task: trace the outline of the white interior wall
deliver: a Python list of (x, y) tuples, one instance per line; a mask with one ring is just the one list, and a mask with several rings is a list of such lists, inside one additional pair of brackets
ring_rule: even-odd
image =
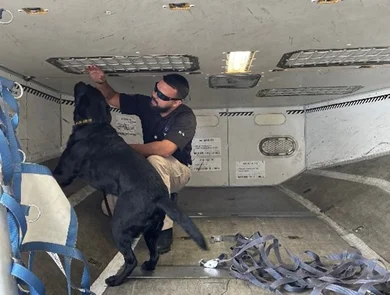
[(0, 70), (0, 75), (6, 78), (20, 83), (24, 89), (24, 95), (19, 100), (20, 116), (20, 120), (17, 132), (19, 141), (28, 161), (38, 161), (54, 157), (58, 155), (60, 151), (61, 137), (61, 126), (60, 117), (61, 119), (60, 105), (58, 101), (60, 97), (59, 93), (34, 82), (28, 82), (16, 75)]
[[(120, 136), (122, 136), (127, 143), (142, 143), (142, 131), (139, 118), (135, 116), (132, 116), (120, 114), (119, 110), (115, 109), (111, 110), (112, 118), (111, 124), (117, 131)], [(71, 135), (73, 123), (74, 99), (72, 96), (63, 94), (61, 97), (62, 99), (61, 109), (62, 117), (62, 132), (61, 130), (62, 144), (61, 148), (62, 152), (65, 148), (69, 137)]]
[(386, 88), (373, 92), (360, 94), (329, 102), (310, 105), (306, 109), (307, 132), (306, 136), (307, 152), (307, 168), (312, 169), (379, 155), (390, 152), (390, 89)]
[[(201, 110), (193, 110), (197, 118), (197, 128), (195, 138), (193, 142), (193, 147), (192, 156), (193, 160), (192, 171), (192, 177), (189, 183), (190, 186), (228, 186), (228, 157), (227, 118), (219, 117), (219, 112), (227, 111), (225, 109), (205, 109)], [(113, 112), (113, 117), (112, 124), (127, 143), (143, 143), (140, 119), (136, 116), (123, 115), (119, 113)], [(210, 147), (213, 149), (206, 149)]]
[[(304, 113), (288, 115), (286, 108), (275, 108), (269, 109), (265, 108), (245, 109), (198, 109), (194, 110), (197, 120), (197, 128), (193, 143), (192, 157), (193, 161), (192, 170), (192, 177), (187, 187), (251, 186), (262, 185), (271, 185), (280, 183), (299, 173), (305, 169)], [(293, 155), (286, 157), (266, 157), (260, 153), (258, 146), (262, 139), (270, 136), (291, 136), (297, 143), (297, 149)], [(125, 135), (125, 140), (129, 143), (142, 143), (142, 132), (139, 121), (135, 116), (126, 116), (115, 114), (116, 118), (120, 118), (120, 124), (113, 122), (114, 126), (123, 136), (123, 131), (132, 130)], [(281, 114), (286, 119), (281, 123), (273, 125), (259, 125), (255, 123), (256, 115)], [(236, 163), (245, 167), (238, 166), (241, 172), (237, 172)], [(126, 127), (124, 121), (128, 122)]]
[[(304, 126), (304, 115), (301, 111), (290, 115), (287, 108), (247, 108), (245, 109), (228, 109), (232, 116), (228, 117), (229, 155), (229, 182), (230, 186), (241, 186), (274, 185), (279, 184), (301, 172), (305, 169), (305, 149)], [(261, 153), (259, 145), (262, 140), (271, 137), (278, 138), (289, 137), (296, 143), (295, 150), (291, 155), (285, 156), (267, 156)], [(235, 115), (235, 111), (243, 113), (254, 112), (250, 115)]]
[(27, 112), (27, 146), (28, 158), (31, 162), (40, 159), (50, 158), (58, 155), (61, 144), (61, 111), (59, 102), (60, 94), (33, 83), (28, 83), (25, 85), (32, 88), (28, 89), (26, 106)]
[[(305, 170), (304, 115), (303, 111), (296, 114), (288, 114), (288, 108), (256, 108), (254, 109), (198, 109), (194, 110), (197, 120), (197, 128), (193, 144), (192, 157), (193, 161), (192, 170), (192, 177), (187, 186), (191, 187), (251, 186), (262, 185), (272, 185), (280, 183)], [(267, 157), (261, 154), (258, 147), (261, 140), (270, 136), (290, 136), (296, 141), (297, 145), (296, 151), (291, 156), (283, 157)], [(135, 116), (128, 116), (112, 111), (112, 124), (127, 143), (142, 143), (142, 131), (139, 119)], [(73, 109), (73, 105), (62, 104), (63, 123), (62, 127), (63, 147), (66, 145), (66, 141), (71, 132)], [(255, 122), (256, 115), (269, 115), (283, 115), (284, 119), (281, 123), (275, 121), (261, 124)], [(238, 167), (241, 172), (237, 173), (236, 168), (237, 162), (245, 167)], [(71, 96), (63, 96), (63, 99), (72, 100)], [(249, 161), (255, 163), (249, 163), (249, 167), (244, 165)]]
[[(297, 107), (263, 108), (199, 109), (194, 110), (197, 116), (198, 124), (193, 146), (193, 175), (188, 186), (240, 186), (271, 185), (280, 183), (301, 172), (306, 168), (311, 169), (382, 154), (390, 152), (389, 118), (390, 114), (390, 89), (382, 89), (374, 92), (360, 94), (327, 102), (308, 105), (305, 109)], [(73, 121), (73, 106), (66, 101), (73, 101), (73, 97), (66, 95), (60, 97), (65, 100), (61, 105), (58, 100), (59, 93), (33, 82), (28, 82), (15, 75), (0, 70), (0, 75), (25, 85), (25, 94), (19, 99), (20, 109), (20, 123), (17, 131), (19, 139), (29, 161), (38, 161), (57, 156), (64, 146), (70, 134)], [(259, 152), (259, 143), (264, 136), (292, 136), (297, 144), (297, 150), (292, 156), (279, 158), (266, 157)], [(113, 110), (113, 125), (129, 143), (142, 143), (142, 132), (138, 118), (134, 116), (124, 116)], [(255, 123), (256, 114), (284, 114), (285, 120), (284, 124), (260, 126)], [(252, 173), (257, 173), (258, 179), (237, 178), (237, 162), (255, 161)], [(235, 112), (253, 112), (252, 116), (230, 115)], [(212, 155), (200, 155), (206, 149), (212, 151)]]
[[(188, 186), (243, 186), (272, 185), (280, 183), (298, 174), (305, 169), (311, 169), (390, 152), (389, 120), (390, 114), (390, 89), (384, 89), (375, 92), (361, 94), (325, 103), (312, 104), (305, 108), (264, 108), (198, 109), (194, 110), (197, 117), (198, 125), (193, 145), (193, 175)], [(267, 157), (261, 154), (258, 147), (261, 140), (268, 136), (291, 136), (297, 142), (297, 150), (291, 157)], [(142, 132), (138, 118), (134, 116), (124, 116), (118, 113), (113, 113), (113, 125), (122, 135), (128, 143), (142, 143)], [(281, 114), (286, 118), (284, 124), (268, 125), (258, 125), (255, 121), (256, 115)], [(72, 118), (73, 106), (62, 105), (63, 117), (63, 137), (66, 141), (70, 133)], [(258, 177), (253, 179), (243, 178), (237, 178), (237, 162), (255, 161), (251, 171), (242, 174), (253, 178), (256, 172)], [(250, 116), (237, 114), (235, 112), (247, 113), (254, 112)], [(200, 155), (206, 151), (212, 151), (210, 155)]]
[(226, 109), (199, 109), (194, 110), (197, 120), (197, 127), (194, 139), (192, 145), (192, 176), (187, 186), (194, 186), (199, 187), (204, 186), (213, 187), (228, 186), (229, 184), (228, 176), (229, 170), (228, 133), (228, 117), (221, 117), (219, 114), (228, 110)]

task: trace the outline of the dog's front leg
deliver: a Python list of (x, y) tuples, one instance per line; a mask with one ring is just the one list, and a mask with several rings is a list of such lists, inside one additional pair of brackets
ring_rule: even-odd
[(62, 153), (59, 162), (53, 172), (53, 176), (56, 180), (59, 185), (63, 188), (71, 184), (74, 179), (77, 175), (76, 173), (75, 164), (72, 160), (70, 156), (70, 152), (68, 148)]

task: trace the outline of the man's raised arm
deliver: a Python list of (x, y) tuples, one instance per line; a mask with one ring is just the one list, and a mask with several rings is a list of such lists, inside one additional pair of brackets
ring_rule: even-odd
[(99, 89), (105, 98), (108, 104), (114, 107), (119, 108), (120, 108), (120, 94), (113, 89), (108, 83), (105, 76), (104, 72), (99, 68), (97, 66), (93, 65), (94, 66), (89, 66), (88, 65), (87, 70), (91, 79), (96, 83), (96, 88)]

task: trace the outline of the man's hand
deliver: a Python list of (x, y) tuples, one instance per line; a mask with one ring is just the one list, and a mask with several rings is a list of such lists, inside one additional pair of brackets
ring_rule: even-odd
[(113, 89), (107, 82), (104, 72), (98, 67), (95, 65), (91, 65), (86, 68), (86, 70), (89, 74), (90, 78), (97, 84), (96, 87), (103, 95), (109, 105), (118, 108), (120, 108), (120, 94)]
[(98, 84), (102, 84), (106, 82), (106, 78), (104, 73), (100, 68), (95, 65), (91, 65), (86, 68), (86, 70), (89, 74), (90, 78), (96, 83)]
[(157, 155), (163, 157), (168, 157), (172, 155), (177, 149), (177, 145), (172, 142), (168, 140), (161, 140), (163, 141), (158, 141), (146, 144), (129, 144), (129, 146), (147, 158), (148, 157), (152, 155)]

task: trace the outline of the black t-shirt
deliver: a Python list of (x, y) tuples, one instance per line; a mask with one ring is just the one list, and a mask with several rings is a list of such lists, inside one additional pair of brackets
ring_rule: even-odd
[(168, 115), (163, 118), (160, 113), (152, 108), (150, 104), (151, 97), (139, 94), (133, 95), (124, 94), (120, 93), (120, 109), (123, 114), (135, 115), (140, 118), (143, 132), (143, 139), (145, 144), (166, 139), (176, 144), (178, 148), (172, 156), (185, 165), (191, 165), (192, 163), (191, 155), (192, 145), (192, 140), (195, 134), (196, 128), (196, 118), (191, 108), (183, 104), (178, 107)]

